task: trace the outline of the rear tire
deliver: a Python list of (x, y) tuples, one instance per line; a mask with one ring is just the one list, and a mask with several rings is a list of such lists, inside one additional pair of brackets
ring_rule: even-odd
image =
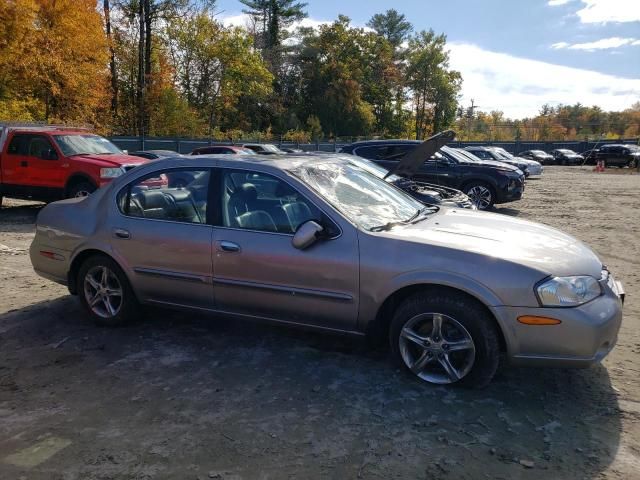
[(97, 189), (92, 183), (85, 181), (76, 184), (70, 187), (67, 193), (67, 198), (79, 198), (88, 196), (92, 193)]
[[(498, 367), (500, 353), (499, 336), (495, 322), (486, 311), (473, 300), (460, 293), (435, 290), (421, 292), (411, 296), (400, 305), (392, 320), (389, 333), (391, 350), (395, 361), (427, 383), (456, 385), (475, 388), (484, 387), (491, 381)], [(435, 327), (439, 321), (440, 325), (436, 333)]]
[(107, 256), (101, 255), (96, 255), (87, 259), (80, 267), (77, 279), (77, 290), (82, 304), (97, 325), (113, 327), (123, 325), (130, 322), (139, 316), (139, 305), (127, 278), (117, 263)]

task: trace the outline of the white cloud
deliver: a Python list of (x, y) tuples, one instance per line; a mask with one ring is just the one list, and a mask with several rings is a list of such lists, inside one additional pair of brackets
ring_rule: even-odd
[(547, 103), (552, 105), (581, 103), (587, 105), (597, 105), (606, 110), (622, 110), (640, 100), (640, 79), (628, 79), (581, 69), (552, 64), (485, 50), (475, 45), (462, 43), (451, 43), (450, 48), (451, 66), (462, 73), (463, 80), (462, 93), (464, 106), (473, 98), (482, 111), (502, 110), (507, 117), (520, 118), (536, 115), (543, 104)]
[(610, 37), (591, 42), (572, 44), (565, 42), (559, 42), (551, 45), (551, 48), (556, 49), (563, 49), (582, 50), (591, 51), (609, 49), (618, 48), (624, 46), (635, 46), (640, 45), (640, 41), (633, 38)]
[(640, 22), (640, 0), (582, 0), (584, 7), (576, 12), (582, 23), (597, 23), (620, 22)]
[(549, 0), (548, 3), (549, 6), (558, 6), (563, 5), (568, 3), (573, 0)]

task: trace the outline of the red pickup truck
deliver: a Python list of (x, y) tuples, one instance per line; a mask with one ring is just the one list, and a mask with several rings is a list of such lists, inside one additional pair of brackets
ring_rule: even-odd
[(0, 207), (3, 196), (15, 198), (51, 201), (65, 198), (86, 196), (131, 168), (148, 162), (149, 160), (126, 154), (108, 140), (85, 129), (45, 125), (0, 125)]

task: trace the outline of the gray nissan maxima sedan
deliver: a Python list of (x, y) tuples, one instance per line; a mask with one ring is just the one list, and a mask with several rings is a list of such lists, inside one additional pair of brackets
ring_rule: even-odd
[[(388, 338), (394, 358), (426, 383), (483, 386), (492, 379), (502, 353), (512, 363), (545, 366), (585, 366), (601, 360), (614, 347), (622, 317), (623, 290), (592, 250), (569, 235), (547, 226), (500, 215), (446, 207), (427, 207), (396, 187), (342, 158), (285, 155), (257, 156), (236, 160), (233, 156), (160, 160), (133, 169), (89, 197), (51, 203), (40, 211), (30, 255), (37, 274), (68, 286), (70, 292), (78, 296), (91, 317), (100, 325), (117, 325), (137, 317), (139, 305), (177, 307), (376, 338)], [(185, 187), (171, 188), (160, 180), (178, 171), (186, 171), (195, 179)]]

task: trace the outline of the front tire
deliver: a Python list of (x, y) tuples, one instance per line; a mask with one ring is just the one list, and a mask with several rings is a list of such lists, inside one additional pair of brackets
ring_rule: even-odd
[(451, 384), (476, 388), (484, 387), (491, 381), (498, 367), (500, 353), (498, 332), (494, 321), (483, 308), (463, 294), (443, 291), (425, 291), (411, 296), (399, 306), (391, 323), (390, 334), (391, 350), (395, 360), (420, 379), (429, 383), (444, 385)]
[(484, 182), (471, 182), (465, 186), (464, 192), (471, 200), (478, 210), (487, 210), (492, 208), (495, 202), (495, 192), (491, 186)]
[(111, 327), (123, 325), (138, 317), (139, 309), (138, 303), (126, 276), (117, 263), (110, 258), (102, 255), (97, 255), (91, 257), (84, 262), (79, 270), (77, 279), (78, 293), (82, 304), (97, 325)]

